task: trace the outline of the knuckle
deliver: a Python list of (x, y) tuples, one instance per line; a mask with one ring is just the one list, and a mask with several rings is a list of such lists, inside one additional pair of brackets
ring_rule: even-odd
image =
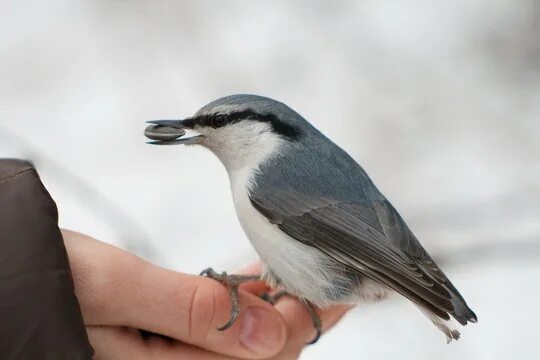
[(214, 286), (209, 286), (203, 283), (198, 283), (191, 292), (187, 310), (186, 318), (188, 322), (187, 326), (189, 338), (195, 343), (205, 343), (209, 334), (215, 326), (216, 308), (216, 298), (217, 294)]

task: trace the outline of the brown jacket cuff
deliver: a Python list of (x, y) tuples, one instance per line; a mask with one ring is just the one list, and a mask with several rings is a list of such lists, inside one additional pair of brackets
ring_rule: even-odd
[(20, 160), (0, 159), (0, 359), (91, 359), (93, 354), (85, 329), (79, 305), (75, 294), (68, 260), (61, 233), (58, 226), (58, 212), (55, 203), (41, 182), (36, 171), (30, 163)]

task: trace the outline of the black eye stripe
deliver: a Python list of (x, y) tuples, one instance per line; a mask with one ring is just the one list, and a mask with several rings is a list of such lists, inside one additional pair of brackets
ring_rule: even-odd
[(207, 126), (215, 128), (221, 127), (229, 123), (230, 123), (230, 117), (225, 114), (212, 114), (210, 115), (204, 115), (191, 118), (191, 120), (195, 125), (202, 126)]
[(269, 123), (272, 127), (272, 131), (290, 139), (295, 140), (301, 136), (301, 130), (295, 126), (282, 121), (273, 114), (260, 114), (248, 109), (241, 111), (235, 112), (228, 114), (219, 114), (221, 113), (198, 116), (190, 119), (195, 125), (204, 126), (209, 126), (213, 128), (218, 128), (228, 124), (235, 123), (246, 119), (251, 120)]

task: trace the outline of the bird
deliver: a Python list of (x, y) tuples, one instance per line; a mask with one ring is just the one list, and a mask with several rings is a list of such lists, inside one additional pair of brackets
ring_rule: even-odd
[[(394, 291), (414, 303), (446, 337), (447, 343), (460, 338), (455, 321), (462, 325), (477, 322), (477, 317), (456, 288), (420, 243), (396, 209), (375, 185), (366, 172), (350, 155), (328, 138), (297, 112), (281, 102), (260, 95), (238, 94), (220, 98), (205, 105), (191, 117), (183, 119), (149, 121), (145, 133), (153, 145), (197, 145), (207, 148), (216, 155), (227, 171), (236, 212), (241, 225), (262, 263), (261, 275), (236, 275), (207, 269), (200, 274), (222, 282), (228, 287), (232, 302), (231, 319), (218, 330), (225, 330), (233, 324), (239, 313), (238, 286), (245, 281), (265, 280), (270, 287), (280, 291), (263, 297), (274, 304), (283, 295), (293, 296), (304, 302), (317, 332), (311, 343), (316, 342), (321, 334), (321, 323), (315, 309), (340, 304), (355, 304), (367, 300), (379, 301)], [(197, 133), (189, 137), (183, 137), (187, 132)]]

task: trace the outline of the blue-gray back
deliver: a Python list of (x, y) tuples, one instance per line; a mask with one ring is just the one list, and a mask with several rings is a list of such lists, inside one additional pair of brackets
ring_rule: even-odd
[(274, 157), (261, 166), (255, 178), (255, 185), (250, 194), (250, 199), (254, 207), (289, 236), (303, 243), (317, 248), (348, 268), (391, 288), (443, 319), (448, 319), (450, 314), (462, 324), (477, 319), (457, 290), (426, 252), (395, 209), (378, 190), (361, 167), (344, 151), (328, 139), (297, 114), (283, 112), (290, 117), (284, 120), (300, 127), (303, 133), (300, 139), (290, 142)]

